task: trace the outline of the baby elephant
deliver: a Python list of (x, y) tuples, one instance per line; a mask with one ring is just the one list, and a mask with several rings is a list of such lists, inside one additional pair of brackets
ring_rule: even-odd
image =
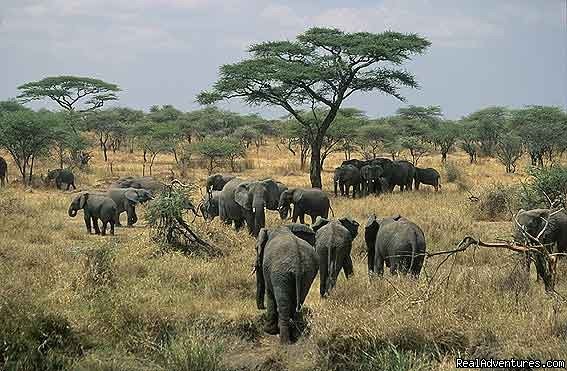
[(379, 275), (383, 275), (384, 263), (389, 267), (392, 274), (396, 274), (399, 272), (403, 274), (410, 273), (415, 277), (419, 276), (425, 258), (426, 246), (425, 238), (421, 228), (407, 219), (398, 215), (389, 218), (381, 219), (377, 219), (375, 215), (371, 215), (368, 220), (365, 230), (365, 239), (368, 251), (368, 268), (369, 274), (374, 273)]
[[(279, 334), (281, 343), (290, 343), (292, 338), (290, 331), (290, 319), (298, 319), (298, 314), (304, 301), (317, 274), (318, 266), (318, 258), (314, 248), (307, 240), (314, 242), (314, 232), (307, 226), (294, 224), (289, 226), (282, 226), (272, 230), (262, 228), (258, 236), (256, 248), (257, 253), (255, 266), (257, 287), (256, 298), (258, 309), (265, 309), (264, 299), (267, 295), (267, 315), (268, 321), (264, 328), (265, 332), (272, 334)], [(305, 237), (305, 240), (297, 236)]]
[(212, 221), (215, 217), (219, 216), (219, 198), (222, 191), (216, 191), (212, 190), (210, 194), (208, 192), (205, 196), (198, 208), (201, 214), (206, 221)]
[(433, 168), (426, 168), (424, 169), (415, 167), (416, 170), (414, 178), (415, 184), (415, 190), (419, 190), (420, 183), (433, 186), (435, 189), (437, 192), (441, 186), (439, 181), (440, 179), (440, 175), (438, 171)]
[(335, 285), (341, 269), (344, 270), (345, 276), (348, 278), (353, 275), (353, 263), (350, 255), (353, 241), (356, 237), (358, 232), (359, 223), (352, 219), (348, 218), (343, 218), (333, 221), (319, 217), (316, 222), (312, 227), (316, 234), (316, 251), (319, 257), (320, 285), (320, 293), (321, 297), (328, 295)]
[(313, 230), (317, 233), (315, 239), (315, 250), (319, 256), (319, 265), (320, 283), (319, 292), (322, 298), (329, 294), (335, 285), (341, 269), (345, 272), (345, 277), (348, 278), (354, 274), (350, 252), (352, 248), (352, 243), (358, 234), (358, 229), (359, 225), (357, 221), (349, 218), (343, 218), (331, 221), (324, 218), (318, 218), (313, 226)]
[[(80, 209), (83, 209), (85, 225), (89, 234), (92, 234), (91, 225), (91, 221), (96, 234), (100, 234), (105, 235), (108, 223), (110, 226), (110, 234), (114, 235), (115, 220), (117, 212), (117, 205), (112, 199), (104, 195), (96, 194), (89, 194), (89, 192), (83, 192), (74, 199), (69, 206), (68, 213), (70, 217), (75, 217)], [(99, 228), (98, 223), (99, 218), (102, 222), (102, 233)]]
[(62, 189), (62, 184), (64, 183), (67, 185), (65, 190), (69, 191), (71, 185), (75, 191), (76, 187), (74, 182), (75, 180), (74, 174), (70, 170), (66, 169), (56, 169), (52, 170), (49, 170), (47, 176), (45, 180), (46, 186), (54, 179), (58, 190), (59, 189)]
[(324, 218), (328, 217), (330, 206), (329, 196), (318, 188), (293, 188), (285, 191), (280, 195), (278, 209), (281, 219), (285, 220), (289, 213), (292, 204), (294, 205), (293, 209), (292, 218), (293, 223), (296, 223), (298, 218), (299, 218), (301, 224), (305, 224), (305, 213), (311, 217), (311, 223), (313, 224), (319, 216)]

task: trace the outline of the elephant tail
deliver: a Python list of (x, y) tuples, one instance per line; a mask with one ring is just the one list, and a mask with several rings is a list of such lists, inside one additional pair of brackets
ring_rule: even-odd
[(412, 238), (410, 244), (411, 242), (411, 260), (409, 268), (409, 272), (413, 272), (414, 266), (416, 262), (417, 254), (417, 236), (415, 232), (414, 233), (414, 238)]

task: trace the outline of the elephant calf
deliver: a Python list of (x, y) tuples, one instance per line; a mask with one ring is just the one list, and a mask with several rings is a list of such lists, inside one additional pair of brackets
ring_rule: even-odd
[(327, 218), (330, 207), (330, 200), (326, 193), (317, 188), (293, 188), (285, 191), (280, 196), (278, 209), (281, 219), (285, 220), (289, 213), (291, 204), (293, 204), (292, 222), (296, 224), (298, 217), (301, 224), (305, 224), (305, 213), (311, 217), (311, 225), (317, 220), (317, 217)]
[[(83, 193), (75, 197), (69, 206), (68, 213), (70, 217), (75, 217), (80, 209), (83, 209), (85, 225), (89, 234), (92, 234), (91, 221), (96, 234), (106, 235), (107, 225), (110, 225), (110, 234), (114, 235), (115, 220), (117, 212), (117, 205), (112, 199), (106, 196), (98, 194), (91, 194), (88, 192), (83, 192)], [(102, 222), (102, 233), (99, 228), (98, 223), (99, 218)]]
[(359, 223), (352, 219), (348, 218), (344, 218), (334, 221), (319, 217), (316, 222), (312, 227), (316, 234), (316, 251), (319, 257), (320, 285), (320, 293), (321, 297), (328, 295), (335, 285), (341, 269), (344, 270), (345, 276), (348, 278), (353, 275), (353, 263), (350, 255), (353, 241), (356, 237), (358, 232)]
[(368, 220), (365, 230), (365, 240), (368, 251), (368, 268), (369, 274), (374, 273), (379, 275), (383, 275), (384, 263), (389, 267), (392, 274), (402, 273), (403, 274), (410, 273), (415, 277), (419, 276), (425, 258), (426, 246), (425, 238), (422, 230), (414, 223), (398, 215), (393, 217), (379, 220), (375, 215), (371, 215)]
[(434, 186), (435, 191), (438, 191), (441, 186), (439, 181), (440, 179), (440, 174), (436, 169), (432, 168), (424, 168), (426, 169), (415, 167), (415, 174), (414, 178), (415, 184), (415, 189), (418, 190), (421, 183), (428, 185)]
[[(262, 228), (257, 238), (256, 253), (256, 281), (257, 285), (256, 300), (258, 309), (265, 309), (264, 300), (267, 296), (267, 315), (268, 321), (264, 328), (265, 332), (272, 334), (279, 334), (281, 343), (290, 343), (292, 338), (290, 331), (290, 319), (296, 319), (304, 301), (317, 274), (319, 264), (317, 255), (314, 248), (307, 240), (313, 241), (314, 233), (309, 227), (301, 225), (280, 226), (273, 230)], [(303, 236), (305, 240), (297, 236)]]
[(211, 194), (207, 193), (204, 197), (198, 208), (201, 214), (206, 221), (212, 221), (215, 217), (219, 216), (219, 200), (221, 192), (219, 191), (212, 191)]
[(54, 179), (56, 184), (57, 189), (61, 189), (64, 182), (66, 185), (66, 190), (69, 191), (71, 185), (75, 191), (76, 188), (75, 183), (75, 179), (74, 175), (70, 170), (66, 169), (56, 169), (48, 171), (47, 176), (45, 179), (46, 186)]

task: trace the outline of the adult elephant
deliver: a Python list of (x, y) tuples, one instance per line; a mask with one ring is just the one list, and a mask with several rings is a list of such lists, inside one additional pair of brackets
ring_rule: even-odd
[(335, 169), (333, 180), (334, 180), (334, 193), (337, 198), (337, 188), (339, 188), (342, 196), (349, 196), (350, 188), (352, 187), (353, 198), (355, 198), (357, 192), (360, 192), (360, 186), (362, 180), (360, 170), (356, 166), (352, 165), (342, 165)]
[[(521, 209), (517, 214), (515, 219), (518, 223), (515, 227), (515, 238), (524, 243), (535, 243), (530, 237), (538, 238), (541, 243), (548, 246), (551, 253), (554, 244), (558, 252), (563, 253), (567, 253), (567, 213), (562, 209), (558, 210), (546, 209), (539, 209), (525, 210)], [(527, 232), (531, 237), (527, 236), (523, 231)]]
[(316, 222), (312, 227), (316, 234), (316, 242), (315, 246), (319, 259), (320, 285), (320, 293), (321, 297), (328, 295), (335, 285), (340, 271), (343, 270), (346, 278), (349, 278), (354, 273), (351, 255), (352, 243), (358, 233), (359, 223), (352, 219), (347, 217), (333, 221), (319, 217)]
[[(110, 234), (114, 236), (114, 230), (117, 207), (116, 203), (110, 198), (104, 195), (98, 194), (91, 194), (88, 192), (83, 192), (74, 198), (69, 207), (68, 214), (71, 218), (77, 215), (78, 211), (82, 209), (84, 213), (84, 219), (85, 225), (89, 234), (92, 234), (92, 227), (94, 227), (95, 233), (105, 235), (108, 224), (110, 227)], [(102, 233), (99, 228), (98, 223), (98, 219), (100, 219), (102, 223)]]
[(256, 181), (243, 180), (235, 177), (224, 186), (219, 198), (219, 216), (224, 222), (234, 221), (237, 230), (246, 222), (250, 235), (257, 236), (261, 228), (265, 227), (265, 209), (273, 210), (277, 210), (281, 192), (286, 189), (281, 184), (271, 179)]
[(381, 188), (380, 184), (379, 179), (383, 174), (383, 170), (381, 166), (374, 164), (369, 164), (363, 166), (360, 171), (361, 175), (361, 190), (363, 195), (367, 195), (371, 193), (375, 193), (376, 194), (380, 192)]
[(226, 183), (235, 178), (235, 176), (227, 174), (216, 174), (212, 175), (207, 178), (206, 185), (207, 193), (209, 193), (213, 191), (221, 191)]
[(135, 211), (135, 207), (148, 201), (154, 199), (148, 190), (135, 188), (118, 188), (114, 189), (109, 189), (106, 194), (116, 203), (117, 207), (115, 222), (115, 226), (121, 226), (120, 219), (120, 213), (127, 212), (127, 226), (131, 227), (136, 223), (138, 219)]
[(423, 184), (430, 185), (434, 187), (435, 191), (438, 191), (441, 186), (439, 181), (440, 179), (440, 174), (436, 169), (432, 168), (421, 168), (415, 167), (415, 189), (418, 190), (421, 183)]
[(55, 169), (50, 171), (49, 169), (46, 177), (44, 181), (47, 186), (54, 180), (56, 184), (57, 189), (62, 189), (62, 184), (66, 184), (66, 190), (69, 191), (71, 186), (76, 190), (75, 181), (75, 177), (72, 171), (65, 169)]
[(219, 202), (221, 191), (212, 191), (211, 194), (207, 193), (198, 208), (201, 214), (206, 221), (212, 221), (215, 217), (219, 216)]
[(400, 273), (405, 274), (409, 273), (415, 277), (419, 276), (425, 258), (426, 246), (425, 238), (423, 232), (419, 226), (405, 218), (398, 215), (389, 218), (379, 219), (375, 215), (371, 215), (368, 220), (365, 230), (365, 238), (368, 254), (368, 272), (383, 275), (384, 265), (389, 268), (392, 274)]
[(305, 236), (311, 235), (312, 240), (315, 233), (308, 227), (303, 225), (280, 226), (273, 230), (262, 228), (257, 238), (256, 251), (256, 261), (255, 268), (257, 289), (256, 294), (257, 309), (266, 309), (265, 298), (267, 298), (267, 322), (264, 327), (264, 331), (270, 334), (279, 334), (281, 343), (291, 343), (292, 335), (290, 327), (290, 320), (295, 320), (317, 274), (319, 262), (314, 248), (310, 243), (294, 234), (294, 230)]
[(130, 188), (145, 189), (149, 191), (153, 195), (155, 195), (161, 191), (162, 191), (165, 185), (154, 177), (146, 176), (139, 177), (139, 176), (134, 177), (132, 176), (128, 176), (120, 179), (110, 185), (108, 189), (121, 188)]
[(326, 193), (317, 188), (291, 188), (281, 193), (279, 201), (278, 209), (281, 219), (284, 220), (288, 217), (291, 206), (293, 204), (292, 222), (296, 223), (299, 217), (300, 224), (305, 224), (305, 213), (311, 217), (311, 224), (315, 223), (316, 219), (320, 216), (327, 219), (330, 207), (330, 200)]
[(4, 187), (6, 182), (8, 182), (7, 167), (7, 163), (4, 158), (0, 157), (0, 187)]
[(408, 190), (412, 190), (412, 186), (415, 176), (415, 169), (414, 165), (410, 162), (403, 160), (399, 160), (392, 163), (391, 171), (389, 173), (386, 177), (389, 183), (390, 191), (394, 190), (395, 186), (399, 186), (400, 191)]

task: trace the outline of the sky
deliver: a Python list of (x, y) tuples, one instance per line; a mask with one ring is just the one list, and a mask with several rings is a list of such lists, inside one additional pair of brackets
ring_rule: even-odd
[[(313, 26), (335, 27), (348, 32), (364, 31), (373, 32), (392, 31), (418, 33), (433, 43), (425, 54), (416, 56), (403, 66), (416, 75), (421, 89), (402, 91), (407, 99), (406, 103), (377, 92), (354, 95), (343, 105), (363, 109), (370, 116), (389, 115), (405, 105), (440, 105), (447, 118), (458, 118), (484, 107), (495, 105), (519, 107), (529, 104), (567, 106), (567, 57), (566, 0), (310, 0), (11, 0), (0, 0), (0, 100), (16, 97), (20, 84), (55, 75), (73, 75), (94, 77), (118, 84), (122, 89), (118, 105), (147, 110), (153, 105), (171, 104), (182, 110), (199, 109), (194, 97), (201, 91), (210, 88), (217, 78), (219, 65), (238, 62), (247, 56), (246, 50), (249, 45), (260, 41), (294, 39), (296, 35)], [(244, 113), (258, 113), (270, 117), (282, 116), (283, 111), (263, 106), (250, 107), (235, 99), (220, 106), (224, 108)]]

